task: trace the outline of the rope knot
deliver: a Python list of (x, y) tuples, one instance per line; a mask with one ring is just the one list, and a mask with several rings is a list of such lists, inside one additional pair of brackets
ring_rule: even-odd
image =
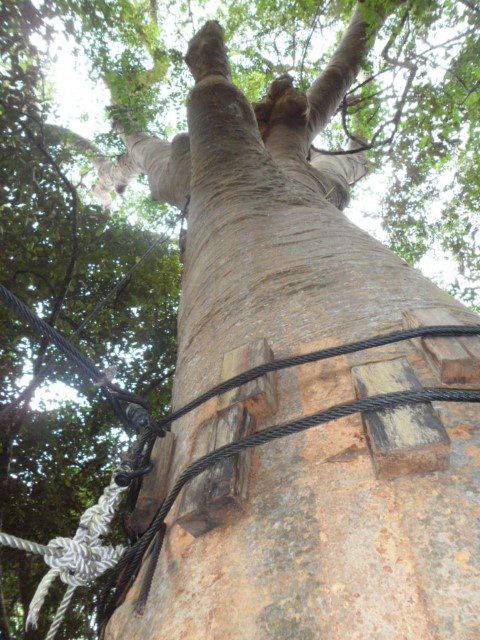
[(114, 566), (119, 559), (123, 551), (123, 547), (103, 546), (90, 540), (82, 541), (76, 538), (59, 537), (50, 541), (48, 546), (54, 553), (45, 556), (45, 561), (57, 574), (63, 582), (71, 586), (84, 586), (95, 579)]
[(58, 577), (71, 588), (86, 585), (97, 578), (109, 569), (114, 567), (124, 552), (124, 546), (102, 545), (100, 538), (108, 532), (110, 523), (121, 500), (121, 495), (126, 488), (118, 486), (112, 478), (110, 485), (106, 487), (98, 502), (83, 513), (80, 519), (79, 525), (74, 537), (58, 537), (51, 540), (44, 552), (44, 559), (50, 569), (41, 581), (31, 602), (26, 625), (36, 627), (39, 613), (50, 587), (54, 580)]

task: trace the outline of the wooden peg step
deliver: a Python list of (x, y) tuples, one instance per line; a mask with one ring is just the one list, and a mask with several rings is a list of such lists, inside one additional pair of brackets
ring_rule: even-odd
[[(259, 420), (275, 414), (277, 408), (276, 385), (276, 376), (274, 371), (219, 396), (218, 405), (218, 410), (221, 411), (241, 402), (252, 416)], [(224, 357), (221, 375), (221, 381), (225, 381), (256, 366), (270, 362), (274, 359), (273, 352), (264, 338), (244, 345), (226, 353)]]
[[(251, 462), (251, 451), (245, 451), (218, 463), (191, 481), (184, 490), (181, 501), (177, 521), (183, 528), (196, 537), (200, 536), (218, 526), (227, 523), (235, 513), (241, 512), (247, 496)], [(275, 413), (277, 408), (276, 381), (275, 373), (269, 373), (219, 396), (217, 406), (217, 415), (200, 426), (195, 443), (192, 461), (215, 449), (246, 436), (253, 430), (255, 423)], [(220, 381), (225, 381), (241, 373), (273, 360), (273, 353), (264, 338), (241, 346), (226, 353), (224, 357)]]
[[(480, 384), (480, 336), (453, 336), (451, 337), (435, 337), (417, 338), (412, 340), (419, 352), (427, 361), (442, 383), (468, 386)], [(462, 323), (448, 311), (442, 308), (429, 308), (404, 311), (404, 327), (409, 328), (415, 328), (423, 326), (448, 325), (457, 325)]]
[[(411, 474), (420, 474), (446, 469), (449, 463), (450, 441), (446, 431), (433, 411), (432, 404), (413, 404), (387, 410), (362, 413), (365, 428), (368, 434), (370, 446), (377, 477), (384, 479), (392, 479)], [(403, 390), (421, 390), (422, 387), (406, 358), (399, 358), (393, 360), (371, 363), (353, 367), (352, 374), (357, 397), (361, 398)]]
[(165, 498), (167, 493), (170, 469), (174, 451), (175, 443), (175, 437), (172, 433), (167, 432), (164, 438), (157, 438), (151, 457), (153, 466), (150, 472), (144, 476), (141, 489), (134, 509), (130, 517), (129, 527), (135, 534), (140, 535), (144, 533), (150, 525), (158, 509)]
[[(193, 536), (198, 537), (219, 526), (228, 523), (237, 513), (242, 511), (247, 496), (250, 471), (251, 449), (222, 460), (195, 478), (185, 487), (180, 504), (177, 522)], [(213, 450), (245, 436), (250, 432), (253, 420), (241, 404), (236, 404), (200, 426), (192, 457), (195, 460)]]

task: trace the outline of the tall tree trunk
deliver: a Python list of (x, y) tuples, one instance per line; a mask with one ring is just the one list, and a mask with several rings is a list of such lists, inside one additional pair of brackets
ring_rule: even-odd
[[(423, 476), (410, 476), (389, 482), (376, 479), (365, 442), (360, 417), (354, 416), (259, 448), (254, 453), (246, 512), (225, 525), (195, 539), (175, 523), (176, 509), (167, 520), (168, 530), (144, 615), (133, 613), (140, 583), (138, 579), (106, 627), (106, 640), (272, 640), (461, 639), (478, 637), (478, 554), (474, 522), (480, 512), (474, 486), (480, 452), (474, 445), (474, 413), (444, 405), (438, 408), (454, 436), (451, 470)], [(214, 55), (218, 67), (206, 71), (199, 65), (193, 70), (197, 83), (188, 104), (192, 167), (192, 194), (179, 325), (179, 349), (173, 403), (178, 408), (219, 382), (224, 354), (239, 346), (264, 337), (278, 358), (402, 329), (402, 311), (433, 307), (448, 309), (461, 321), (477, 317), (356, 226), (321, 195), (303, 194), (297, 181), (287, 179), (261, 144), (246, 103), (228, 81), (228, 74)], [(351, 366), (406, 355), (423, 383), (434, 385), (433, 375), (410, 343), (400, 344), (283, 371), (278, 374), (279, 408), (276, 415), (261, 424), (261, 428), (311, 414), (354, 397)], [(177, 440), (171, 480), (191, 461), (194, 437), (214, 408), (213, 402), (173, 424)]]

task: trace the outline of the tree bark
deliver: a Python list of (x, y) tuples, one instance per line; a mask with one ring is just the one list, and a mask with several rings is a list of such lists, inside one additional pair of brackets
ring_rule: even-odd
[[(175, 524), (175, 508), (167, 520), (168, 531), (143, 616), (133, 613), (143, 571), (106, 627), (105, 640), (230, 640), (342, 640), (346, 639), (464, 640), (478, 635), (478, 553), (474, 521), (480, 510), (475, 498), (476, 456), (468, 452), (462, 432), (474, 441), (479, 419), (471, 407), (438, 406), (444, 424), (461, 433), (453, 441), (452, 469), (420, 477), (409, 476), (389, 483), (375, 479), (359, 415), (259, 448), (254, 454), (246, 513), (196, 539)], [(192, 178), (185, 270), (179, 315), (178, 359), (172, 406), (178, 408), (219, 382), (224, 354), (241, 345), (265, 338), (278, 358), (402, 329), (402, 311), (437, 307), (450, 310), (459, 321), (479, 321), (476, 316), (348, 220), (320, 189), (305, 188), (265, 150), (249, 103), (231, 83), (214, 25), (197, 35), (187, 59), (197, 82), (188, 103)], [(406, 356), (424, 386), (435, 386), (434, 375), (410, 343), (402, 343), (278, 373), (279, 411), (258, 428), (289, 421), (354, 398), (351, 366)], [(214, 402), (175, 422), (176, 445), (171, 484), (190, 461), (197, 431), (215, 412)], [(202, 58), (202, 47), (210, 52), (210, 64)], [(344, 167), (345, 181), (352, 174)]]
[(160, 200), (182, 208), (190, 192), (190, 147), (188, 134), (180, 134), (174, 137), (171, 143), (166, 142), (156, 137), (140, 132), (128, 134), (122, 134), (122, 138), (127, 148), (130, 157), (139, 171), (146, 174), (148, 177), (152, 200)]

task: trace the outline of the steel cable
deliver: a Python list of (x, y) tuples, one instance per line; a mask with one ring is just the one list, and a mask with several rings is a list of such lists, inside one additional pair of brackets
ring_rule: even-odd
[[(117, 599), (125, 590), (136, 575), (144, 554), (155, 536), (165, 525), (164, 521), (184, 486), (191, 480), (213, 465), (244, 450), (256, 447), (290, 435), (300, 433), (313, 427), (343, 418), (359, 412), (387, 410), (399, 406), (411, 403), (425, 403), (435, 401), (460, 402), (480, 402), (480, 390), (444, 389), (440, 388), (417, 391), (402, 391), (374, 396), (337, 405), (325, 411), (284, 424), (275, 426), (252, 434), (242, 439), (219, 448), (198, 459), (186, 468), (179, 477), (157, 513), (150, 527), (138, 541), (125, 552), (100, 595), (99, 604), (100, 613), (99, 618), (101, 624), (112, 614)], [(148, 596), (148, 584), (141, 592), (141, 597), (137, 605), (137, 611), (142, 609)], [(112, 600), (107, 604), (108, 594), (119, 578)], [(148, 576), (154, 571), (149, 567)]]
[[(118, 596), (122, 594), (137, 572), (147, 548), (158, 533), (162, 532), (155, 547), (137, 609), (141, 610), (145, 604), (164, 535), (165, 519), (182, 489), (190, 480), (221, 460), (232, 456), (244, 450), (264, 444), (361, 411), (378, 411), (410, 403), (423, 403), (433, 401), (468, 402), (480, 402), (480, 390), (440, 389), (428, 389), (420, 391), (404, 391), (375, 396), (335, 406), (326, 411), (288, 423), (257, 432), (239, 441), (231, 443), (209, 453), (188, 466), (180, 476), (158, 511), (150, 527), (136, 543), (131, 546), (117, 564), (108, 583), (100, 595), (99, 606), (102, 621), (111, 614)], [(214, 387), (154, 425), (147, 424), (130, 458), (120, 465), (120, 471), (124, 476), (121, 486), (149, 470), (148, 460), (155, 436), (163, 436), (173, 421), (184, 416), (212, 398), (245, 384), (263, 375), (276, 371), (414, 338), (441, 336), (471, 336), (480, 334), (480, 325), (451, 325), (445, 326), (420, 327), (375, 337), (302, 355), (280, 359), (260, 365), (238, 375)], [(19, 316), (52, 342), (60, 351), (75, 361), (86, 377), (95, 381), (102, 389), (117, 415), (125, 425), (131, 427), (131, 422), (119, 404), (119, 399), (134, 402), (145, 409), (145, 401), (114, 386), (112, 395), (100, 370), (59, 332), (40, 318), (0, 283), (0, 295)], [(112, 600), (107, 604), (109, 592), (116, 583), (116, 588)]]
[[(56, 346), (58, 350), (73, 361), (80, 369), (85, 379), (92, 381), (99, 386), (113, 410), (115, 414), (126, 428), (132, 429), (131, 421), (127, 417), (121, 406), (117, 397), (109, 391), (102, 373), (90, 359), (68, 341), (60, 332), (43, 320), (36, 314), (16, 296), (0, 283), (0, 296), (16, 313), (19, 317), (34, 328), (36, 332), (45, 337)], [(131, 396), (126, 392), (122, 392), (122, 401)], [(136, 400), (137, 396), (132, 396)]]
[(159, 428), (168, 429), (172, 422), (182, 417), (211, 399), (217, 396), (240, 386), (268, 373), (304, 364), (315, 362), (334, 357), (353, 353), (364, 350), (414, 338), (423, 337), (432, 337), (465, 336), (480, 335), (480, 325), (446, 325), (442, 326), (419, 327), (362, 340), (339, 346), (312, 352), (307, 354), (280, 359), (257, 366), (230, 379), (217, 385), (171, 414), (156, 423)]

